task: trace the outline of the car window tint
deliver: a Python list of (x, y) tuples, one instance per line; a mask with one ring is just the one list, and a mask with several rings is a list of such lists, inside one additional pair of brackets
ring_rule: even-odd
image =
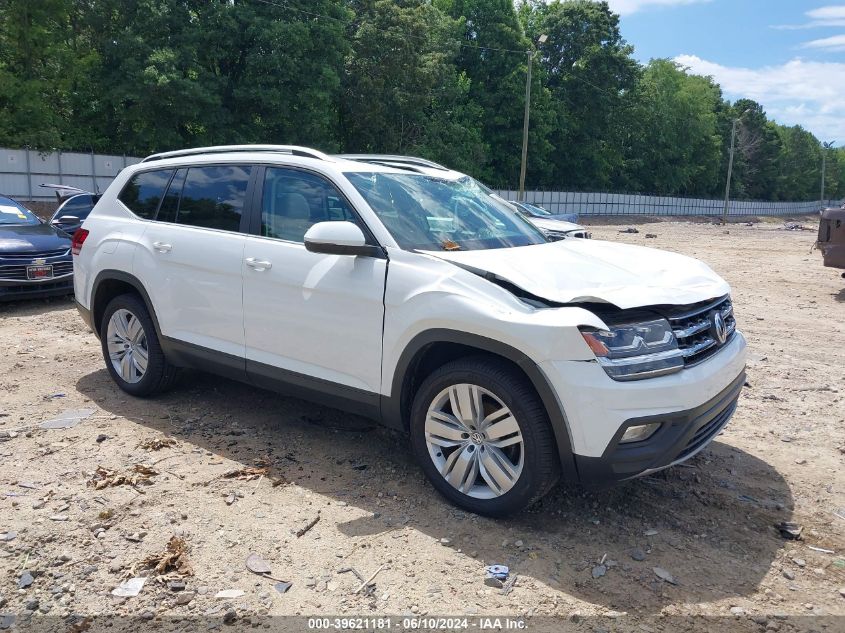
[(323, 221), (351, 221), (360, 225), (355, 214), (334, 186), (322, 177), (298, 170), (267, 167), (265, 174), (262, 201), (261, 235), (296, 242), (303, 242), (305, 233), (313, 224)]
[(232, 231), (239, 231), (240, 224), (251, 167), (240, 165), (218, 165), (220, 166), (189, 167), (183, 188), (176, 221), (178, 224)]
[(94, 203), (93, 197), (89, 195), (78, 195), (66, 201), (66, 202), (57, 213), (57, 217), (70, 216), (74, 216), (81, 220), (85, 219), (93, 209)]
[(118, 197), (120, 201), (124, 204), (136, 215), (145, 219), (151, 219), (155, 217), (158, 207), (168, 183), (173, 174), (173, 170), (156, 170), (135, 174), (124, 187)]
[(171, 181), (166, 194), (161, 204), (156, 220), (164, 222), (175, 222), (178, 209), (187, 172), (187, 168), (179, 168)]

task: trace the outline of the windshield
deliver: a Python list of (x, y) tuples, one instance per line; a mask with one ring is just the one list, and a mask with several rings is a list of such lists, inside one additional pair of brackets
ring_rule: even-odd
[(408, 250), (476, 250), (504, 248), (544, 243), (548, 240), (541, 232), (502, 202), (485, 192), (478, 183), (469, 177), (451, 180), (420, 174), (404, 174), (369, 172), (356, 172), (345, 174), (375, 212), (401, 248)]
[(32, 225), (39, 224), (38, 218), (28, 210), (13, 200), (4, 197), (0, 197), (0, 225)]
[(540, 207), (528, 203), (522, 202), (517, 204), (522, 206), (528, 214), (537, 217), (548, 217), (552, 215), (549, 211)]

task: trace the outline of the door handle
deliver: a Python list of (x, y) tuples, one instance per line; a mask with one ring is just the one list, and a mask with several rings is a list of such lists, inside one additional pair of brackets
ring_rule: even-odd
[(172, 248), (171, 244), (166, 243), (158, 241), (152, 243), (152, 245), (155, 250), (161, 253), (165, 253), (170, 252)]
[(245, 259), (246, 265), (253, 269), (257, 271), (263, 271), (272, 268), (272, 262), (264, 260), (261, 260), (251, 257)]

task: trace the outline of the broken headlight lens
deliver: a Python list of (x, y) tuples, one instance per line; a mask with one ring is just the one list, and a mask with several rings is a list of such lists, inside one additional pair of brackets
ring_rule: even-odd
[(642, 322), (614, 325), (607, 330), (597, 330), (593, 328), (583, 328), (581, 332), (584, 339), (608, 375), (615, 380), (633, 380), (653, 377), (675, 372), (683, 368), (683, 357), (667, 319), (655, 319)]

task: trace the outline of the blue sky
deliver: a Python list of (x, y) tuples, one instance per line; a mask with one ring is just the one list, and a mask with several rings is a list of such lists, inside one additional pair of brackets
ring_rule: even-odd
[(771, 118), (788, 125), (800, 124), (823, 140), (836, 140), (838, 145), (845, 143), (845, 2), (809, 0), (608, 0), (611, 8), (621, 15), (621, 31), (626, 40), (635, 47), (635, 56), (643, 62), (655, 57), (673, 58), (697, 74), (710, 75), (721, 84), (727, 98), (749, 97), (761, 103)]

